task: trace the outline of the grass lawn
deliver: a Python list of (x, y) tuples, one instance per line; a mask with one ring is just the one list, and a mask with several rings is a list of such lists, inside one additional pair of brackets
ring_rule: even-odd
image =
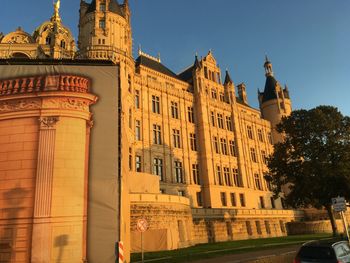
[[(256, 239), (233, 241), (217, 243), (203, 244), (187, 248), (172, 251), (150, 252), (144, 254), (144, 260), (159, 263), (171, 263), (188, 262), (201, 259), (220, 256), (220, 255), (233, 254), (244, 252), (248, 252), (251, 250), (258, 250), (269, 249), (275, 247), (279, 247), (302, 243), (311, 240), (326, 238), (330, 238), (332, 234), (316, 234), (314, 235), (298, 235), (285, 237), (281, 237), (260, 239)], [(141, 261), (141, 253), (136, 253), (131, 255), (131, 262), (137, 262)]]

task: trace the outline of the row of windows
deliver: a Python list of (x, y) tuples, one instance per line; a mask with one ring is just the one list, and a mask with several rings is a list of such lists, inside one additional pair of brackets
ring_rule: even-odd
[[(225, 128), (230, 131), (233, 131), (233, 124), (231, 116), (226, 116), (225, 118), (225, 122), (224, 124), (224, 119), (223, 114), (219, 113), (217, 115), (217, 119), (214, 111), (211, 111), (211, 123), (213, 127), (215, 127), (217, 126), (218, 128), (225, 129)], [(225, 124), (226, 122), (226, 126)]]
[[(218, 98), (216, 89), (213, 88), (211, 91), (211, 98), (215, 100), (217, 100)], [(227, 102), (227, 100), (225, 100), (225, 93), (223, 92), (219, 92), (219, 99), (222, 102)]]
[[(222, 206), (228, 206), (227, 197), (226, 192), (220, 192), (220, 197)], [(232, 208), (237, 206), (236, 193), (230, 193), (230, 198)], [(246, 207), (245, 195), (242, 193), (239, 194), (239, 198), (240, 206), (242, 207)]]
[[(250, 150), (251, 159), (254, 163), (258, 163), (258, 156), (256, 152), (256, 149), (253, 147), (251, 147)], [(268, 157), (266, 153), (266, 152), (267, 151), (261, 150), (261, 159), (264, 164), (267, 164), (268, 162)]]
[(220, 72), (219, 74), (219, 72), (215, 72), (207, 69), (209, 68), (205, 67), (204, 68), (204, 74), (205, 78), (213, 81), (217, 83), (221, 84)]
[[(255, 138), (252, 126), (248, 125), (247, 128), (247, 134), (248, 138), (253, 140)], [(257, 137), (260, 142), (265, 142), (264, 133), (262, 129), (257, 129)], [(270, 131), (267, 135), (268, 142), (271, 144), (273, 143), (271, 134)]]
[(224, 155), (230, 155), (236, 157), (237, 157), (236, 147), (235, 142), (234, 140), (228, 140), (228, 144), (227, 145), (227, 140), (224, 138), (220, 138), (220, 143), (218, 137), (214, 136), (213, 139), (213, 147), (216, 154), (220, 154), (221, 153)]
[(216, 168), (216, 172), (217, 180), (218, 184), (224, 186), (224, 185), (229, 186), (243, 187), (243, 181), (239, 171), (237, 168), (233, 168), (232, 170), (228, 167), (223, 167), (223, 169), (222, 170), (220, 165), (217, 165)]

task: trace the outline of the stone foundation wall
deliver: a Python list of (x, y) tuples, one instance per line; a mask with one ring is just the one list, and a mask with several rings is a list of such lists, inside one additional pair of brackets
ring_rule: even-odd
[[(317, 221), (297, 222), (291, 222), (287, 224), (288, 234), (290, 235), (307, 234), (328, 233), (332, 233), (332, 229), (331, 224), (329, 220), (321, 220)], [(343, 224), (341, 220), (336, 220), (338, 230), (341, 234), (344, 230)]]

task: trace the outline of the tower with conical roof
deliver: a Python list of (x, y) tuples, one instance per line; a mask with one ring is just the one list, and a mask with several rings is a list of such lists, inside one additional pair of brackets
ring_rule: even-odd
[(265, 86), (263, 93), (258, 90), (259, 103), (262, 115), (263, 118), (270, 121), (272, 125), (272, 137), (273, 143), (276, 143), (282, 141), (282, 135), (276, 131), (276, 125), (281, 121), (284, 116), (288, 116), (291, 114), (292, 110), (291, 102), (287, 85), (283, 88), (275, 78), (274, 76), (272, 64), (266, 55), (264, 66), (266, 79)]
[(119, 62), (122, 56), (132, 57), (132, 37), (130, 19), (130, 12), (128, 0), (125, 0), (123, 4), (119, 4), (117, 0), (92, 0), (90, 4), (82, 0), (81, 0), (80, 5), (79, 34), (79, 38), (78, 42), (79, 52), (78, 57), (83, 58), (107, 60), (112, 60), (115, 62)]

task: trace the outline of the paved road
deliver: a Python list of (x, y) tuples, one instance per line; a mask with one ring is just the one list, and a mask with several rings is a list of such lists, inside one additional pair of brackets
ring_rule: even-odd
[(294, 257), (300, 245), (294, 245), (282, 248), (270, 249), (262, 250), (254, 252), (244, 253), (229, 255), (222, 256), (209, 259), (204, 259), (197, 261), (193, 261), (193, 263), (249, 263), (253, 262), (260, 263), (289, 263), (293, 262)]

